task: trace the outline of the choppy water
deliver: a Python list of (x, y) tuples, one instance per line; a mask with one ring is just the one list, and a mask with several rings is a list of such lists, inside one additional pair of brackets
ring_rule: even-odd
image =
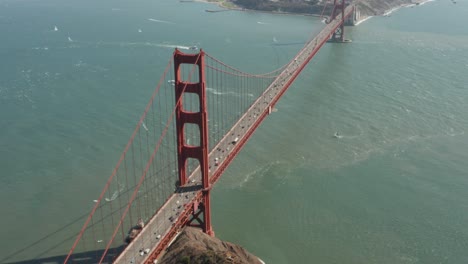
[[(278, 110), (267, 119), (213, 191), (213, 222), (217, 236), (242, 245), (269, 263), (466, 263), (468, 240), (468, 70), (468, 2), (460, 1), (455, 5), (448, 1), (438, 1), (413, 8), (404, 8), (387, 17), (373, 18), (348, 31), (354, 43), (345, 45), (327, 44), (277, 105)], [(205, 13), (210, 5), (169, 1), (116, 1), (0, 0), (0, 128), (0, 217), (2, 243), (0, 256), (8, 256), (86, 214), (92, 205), (115, 163), (174, 48), (196, 45), (229, 64), (248, 71), (267, 72), (286, 62), (321, 25), (320, 19), (298, 16), (285, 16), (240, 12)], [(37, 256), (32, 250), (19, 254), (21, 258)], [(83, 223), (79, 221), (69, 226), (70, 234)], [(341, 138), (333, 137), (337, 131)]]

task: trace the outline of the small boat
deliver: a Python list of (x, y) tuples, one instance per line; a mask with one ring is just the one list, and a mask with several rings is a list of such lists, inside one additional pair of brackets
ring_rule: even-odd
[(58, 31), (58, 29), (56, 25), (54, 28), (54, 31)]
[(192, 50), (198, 50), (198, 48), (195, 44), (194, 46), (190, 46), (189, 49)]
[(137, 30), (139, 31), (137, 32), (142, 33), (142, 30), (140, 29)]
[(338, 132), (334, 132), (336, 133), (332, 136), (335, 138), (339, 138), (338, 139), (342, 137)]

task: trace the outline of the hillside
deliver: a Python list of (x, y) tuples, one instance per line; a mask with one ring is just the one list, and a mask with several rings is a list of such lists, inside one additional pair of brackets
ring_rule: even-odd
[(421, 1), (409, 0), (360, 0), (362, 1), (358, 1), (358, 5), (359, 9), (363, 15), (367, 16), (376, 15), (381, 15), (385, 13), (387, 11), (399, 6), (419, 2)]
[(228, 242), (224, 242), (215, 237), (211, 237), (203, 233), (200, 229), (188, 227), (186, 227), (170, 247), (158, 263), (167, 264), (262, 264), (262, 262), (256, 257), (239, 246)]
[[(315, 14), (320, 15), (325, 7), (326, 9), (324, 13), (327, 14), (331, 12), (331, 8), (333, 5), (333, 0), (231, 0), (232, 3), (242, 8), (253, 10), (276, 12), (303, 13), (301, 14)], [(387, 11), (396, 7), (414, 2), (421, 2), (418, 0), (361, 0), (357, 1), (362, 15), (366, 16), (377, 15), (381, 15)]]

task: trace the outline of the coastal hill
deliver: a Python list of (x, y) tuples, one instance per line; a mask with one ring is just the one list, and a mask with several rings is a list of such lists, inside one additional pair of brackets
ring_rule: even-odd
[[(318, 15), (322, 14), (323, 9), (325, 8), (324, 14), (330, 15), (333, 4), (333, 0), (213, 0), (208, 0), (211, 2), (217, 2), (226, 7), (231, 7), (234, 5), (239, 8), (262, 11), (273, 12), (297, 13), (304, 14), (314, 14)], [(390, 10), (399, 6), (421, 2), (421, 0), (358, 0), (354, 2), (358, 5), (362, 16), (368, 16), (381, 15)]]
[(359, 9), (363, 15), (367, 16), (382, 15), (390, 10), (400, 6), (412, 4), (415, 4), (421, 2), (420, 0), (362, 0), (358, 2), (357, 6), (358, 4)]
[(239, 246), (228, 242), (224, 242), (215, 237), (211, 237), (205, 234), (199, 229), (190, 227), (186, 227), (167, 250), (167, 251), (158, 263), (169, 264), (264, 264), (256, 257)]

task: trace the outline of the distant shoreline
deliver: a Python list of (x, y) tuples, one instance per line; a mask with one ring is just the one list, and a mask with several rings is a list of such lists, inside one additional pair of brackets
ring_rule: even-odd
[[(397, 11), (402, 8), (406, 8), (410, 7), (411, 8), (417, 6), (421, 6), (427, 3), (432, 2), (437, 0), (422, 0), (415, 2), (406, 4), (402, 4), (386, 10), (383, 13), (375, 15), (376, 16), (382, 16), (387, 17), (391, 15), (393, 13)], [(356, 22), (355, 26), (356, 26), (375, 16), (366, 16), (360, 20)]]
[[(226, 2), (228, 1), (224, 0), (193, 0), (193, 2), (207, 3), (216, 5), (221, 8), (232, 10), (239, 10), (243, 9), (239, 7), (230, 2), (228, 2), (232, 5), (227, 5)], [(183, 2), (183, 0), (180, 1)]]
[[(321, 17), (321, 15), (319, 14), (302, 13), (288, 12), (265, 11), (261, 10), (249, 9), (242, 8), (227, 0), (191, 0), (191, 2), (196, 2), (212, 4), (217, 6), (222, 9), (214, 10), (206, 10), (204, 11), (211, 12), (236, 11), (253, 12), (265, 13), (279, 15), (293, 15), (306, 16)], [(419, 0), (412, 3), (408, 3), (397, 5), (393, 7), (379, 12), (375, 15), (363, 15), (359, 21), (356, 21), (356, 26), (366, 21), (375, 16), (389, 16), (393, 13), (401, 8), (419, 6), (429, 2), (436, 1), (434, 0)], [(190, 1), (184, 0), (179, 0), (182, 2), (188, 2)]]
[[(253, 12), (264, 13), (280, 15), (292, 15), (309, 16), (320, 17), (320, 15), (318, 14), (302, 13), (288, 12), (266, 11), (262, 10), (248, 9), (237, 6), (231, 2), (223, 0), (193, 0), (192, 2), (206, 3), (215, 5), (223, 9), (217, 10), (206, 10), (204, 11), (211, 12), (233, 11)], [(181, 0), (182, 3), (185, 0)], [(229, 3), (229, 5), (226, 4)]]

